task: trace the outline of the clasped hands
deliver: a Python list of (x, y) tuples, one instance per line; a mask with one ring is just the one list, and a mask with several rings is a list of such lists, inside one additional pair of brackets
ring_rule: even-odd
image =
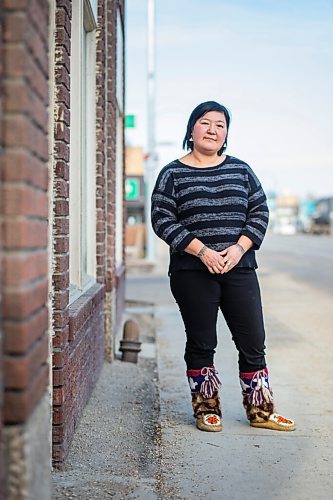
[(219, 252), (208, 248), (202, 257), (200, 257), (201, 261), (205, 264), (211, 274), (224, 274), (231, 270), (238, 263), (242, 256), (244, 252), (239, 244), (235, 244)]

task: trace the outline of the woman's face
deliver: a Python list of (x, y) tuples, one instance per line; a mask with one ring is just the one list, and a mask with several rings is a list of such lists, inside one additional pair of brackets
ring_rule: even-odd
[(227, 133), (227, 122), (224, 113), (217, 111), (209, 111), (196, 121), (192, 131), (192, 135), (194, 148), (200, 152), (212, 154), (218, 152), (224, 144)]

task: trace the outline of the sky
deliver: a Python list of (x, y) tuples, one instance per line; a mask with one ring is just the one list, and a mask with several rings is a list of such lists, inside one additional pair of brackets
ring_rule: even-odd
[[(229, 109), (232, 117), (226, 153), (237, 157), (249, 163), (261, 181), (266, 192), (274, 191), (280, 194), (291, 193), (303, 198), (309, 195), (320, 197), (333, 195), (333, 1), (310, 0), (155, 0), (156, 23), (155, 56), (156, 101), (155, 108), (156, 138), (158, 158), (158, 170), (174, 159), (183, 156), (182, 143), (189, 115), (196, 105), (207, 100), (219, 101)], [(147, 47), (147, 0), (126, 0), (126, 113), (136, 115), (136, 129), (127, 129), (127, 144), (143, 147), (147, 151)]]

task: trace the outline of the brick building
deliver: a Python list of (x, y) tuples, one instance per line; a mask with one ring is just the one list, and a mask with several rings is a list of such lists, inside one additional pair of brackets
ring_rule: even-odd
[(78, 422), (98, 377), (104, 359), (113, 359), (115, 333), (121, 324), (124, 299), (125, 268), (124, 263), (124, 142), (123, 125), (124, 103), (124, 0), (0, 0), (1, 13), (0, 26), (0, 128), (2, 152), (0, 176), (0, 320), (0, 474), (2, 489), (0, 497), (42, 499), (50, 498), (50, 463), (60, 467), (66, 457)]

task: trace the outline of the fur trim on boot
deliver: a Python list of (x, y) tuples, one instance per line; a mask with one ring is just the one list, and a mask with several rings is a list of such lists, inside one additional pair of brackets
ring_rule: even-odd
[(274, 412), (274, 405), (271, 401), (270, 403), (265, 402), (258, 406), (254, 406), (249, 403), (247, 395), (243, 395), (243, 405), (245, 409), (248, 420), (252, 423), (256, 422), (258, 423), (267, 421), (272, 413)]
[(220, 398), (218, 392), (213, 393), (212, 398), (206, 398), (202, 396), (199, 392), (195, 393), (192, 393), (192, 405), (194, 413), (193, 415), (196, 419), (196, 424), (197, 428), (201, 430), (214, 432), (218, 432), (222, 430), (222, 420), (221, 403)]
[(219, 395), (219, 390), (221, 383), (214, 365), (196, 370), (187, 369), (187, 375), (192, 395), (192, 404), (196, 421), (196, 425), (198, 429), (206, 431), (217, 432), (222, 430), (222, 420), (221, 403)]
[(294, 421), (286, 418), (275, 412), (273, 400), (273, 394), (269, 384), (268, 370), (266, 368), (256, 372), (244, 373), (240, 373), (240, 383), (242, 388), (243, 400), (243, 405), (246, 411), (247, 417), (251, 426), (265, 428), (282, 431), (292, 431), (296, 429), (296, 425)]

